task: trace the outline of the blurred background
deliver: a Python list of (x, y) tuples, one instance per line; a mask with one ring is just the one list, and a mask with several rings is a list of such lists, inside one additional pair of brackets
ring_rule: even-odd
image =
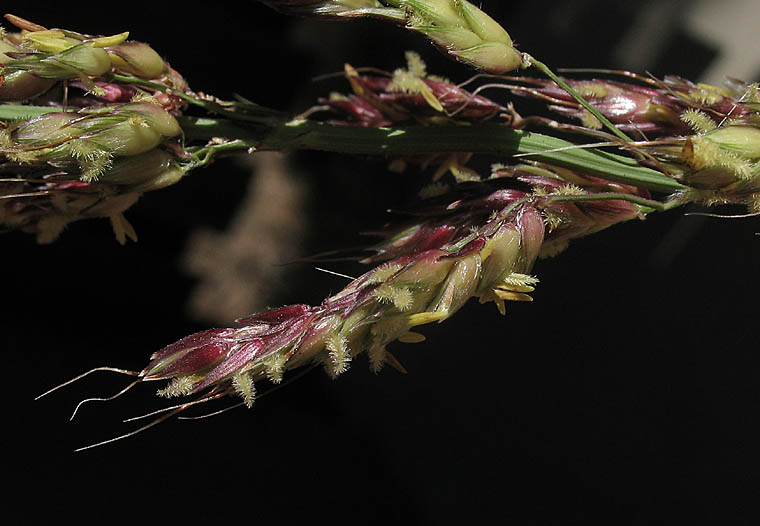
[[(224, 158), (168, 189), (146, 195), (126, 214), (140, 241), (119, 246), (106, 220), (75, 223), (52, 245), (39, 246), (25, 233), (2, 234), (3, 318), (2, 343), (8, 413), (2, 440), (10, 468), (12, 525), (75, 517), (83, 524), (131, 520), (219, 523), (230, 520), (294, 522), (456, 524), (493, 520), (508, 524), (757, 524), (760, 367), (757, 313), (760, 225), (758, 218), (726, 220), (689, 216), (677, 211), (622, 225), (575, 243), (557, 258), (538, 262), (533, 272), (542, 280), (531, 304), (515, 304), (503, 319), (491, 305), (470, 304), (443, 325), (425, 327), (426, 343), (391, 349), (410, 374), (387, 369), (375, 376), (361, 357), (335, 382), (317, 370), (258, 401), (252, 410), (239, 409), (202, 421), (170, 421), (126, 441), (76, 454), (72, 450), (135, 428), (120, 421), (164, 406), (149, 383), (110, 403), (85, 405), (72, 423), (66, 421), (79, 399), (116, 393), (130, 379), (102, 372), (35, 403), (35, 395), (94, 366), (110, 365), (139, 371), (153, 351), (186, 335), (271, 306), (297, 302), (317, 303), (347, 282), (295, 260), (323, 251), (357, 246), (368, 240), (359, 234), (388, 222), (387, 209), (408, 207), (430, 173), (388, 173), (385, 161), (311, 152)], [(43, 25), (96, 34), (130, 31), (133, 39), (148, 42), (187, 78), (192, 88), (228, 99), (236, 95), (297, 114), (331, 91), (349, 91), (341, 77), (315, 81), (313, 77), (342, 70), (344, 63), (394, 70), (410, 48), (421, 54), (431, 72), (462, 82), (473, 72), (439, 54), (422, 38), (373, 20), (342, 23), (287, 18), (253, 1), (241, 7), (156, 2), (148, 11), (134, 7), (36, 2), (13, 7), (13, 13)], [(554, 67), (613, 68), (720, 83), (725, 76), (760, 81), (760, 4), (751, 0), (483, 2), (482, 7), (506, 27), (519, 47)], [(365, 271), (357, 262), (318, 265), (353, 276)], [(491, 93), (496, 100), (508, 102), (507, 94)]]

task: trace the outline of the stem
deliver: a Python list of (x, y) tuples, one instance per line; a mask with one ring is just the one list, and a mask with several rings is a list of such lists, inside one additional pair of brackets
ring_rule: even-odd
[[(215, 137), (229, 140), (213, 151), (238, 151), (251, 149), (284, 151), (298, 149), (315, 150), (353, 154), (388, 156), (417, 155), (423, 153), (441, 153), (468, 152), (493, 155), (505, 158), (518, 154), (530, 154), (535, 160), (610, 180), (658, 192), (670, 193), (688, 188), (658, 171), (639, 165), (634, 159), (593, 148), (587, 149), (555, 137), (514, 129), (498, 124), (484, 124), (465, 126), (421, 126), (366, 128), (302, 120), (271, 123), (244, 123), (225, 118), (178, 117), (187, 141), (208, 141)], [(13, 120), (41, 115), (61, 109), (55, 108), (0, 104), (0, 120)]]
[(642, 198), (631, 194), (611, 192), (604, 193), (579, 195), (575, 196), (551, 196), (549, 199), (550, 202), (582, 202), (608, 200), (618, 200), (627, 201), (640, 206), (662, 212), (674, 207), (672, 201), (663, 202)]
[(66, 111), (59, 107), (53, 107), (33, 106), (17, 104), (0, 104), (0, 120), (8, 121), (21, 120), (29, 120), (48, 113), (59, 112)]
[(253, 147), (259, 150), (284, 150), (303, 149), (367, 155), (397, 156), (433, 153), (469, 152), (507, 157), (517, 154), (531, 153), (536, 160), (564, 168), (582, 171), (587, 174), (659, 192), (669, 193), (687, 188), (655, 170), (638, 165), (635, 159), (595, 149), (573, 148), (574, 144), (554, 137), (513, 129), (499, 124), (486, 124), (467, 126), (421, 126), (366, 128), (307, 121), (292, 121), (278, 126), (262, 128), (245, 127), (223, 119), (201, 119), (184, 117), (179, 120), (188, 140), (208, 140), (214, 137), (223, 137), (240, 139), (240, 149)]
[(120, 74), (112, 74), (111, 79), (122, 83), (141, 86), (177, 96), (191, 104), (210, 112), (222, 115), (234, 120), (265, 124), (272, 124), (285, 120), (285, 114), (250, 102), (242, 103), (233, 102), (223, 103), (198, 97), (193, 93), (189, 93), (154, 82), (128, 75)]

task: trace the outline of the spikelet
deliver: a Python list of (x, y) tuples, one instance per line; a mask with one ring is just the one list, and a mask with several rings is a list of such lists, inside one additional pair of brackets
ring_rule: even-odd
[(684, 150), (685, 161), (696, 170), (700, 170), (708, 168), (719, 168), (724, 169), (732, 173), (737, 177), (741, 179), (749, 179), (752, 175), (752, 162), (722, 148), (717, 144), (707, 139), (703, 136), (696, 136), (689, 139)]

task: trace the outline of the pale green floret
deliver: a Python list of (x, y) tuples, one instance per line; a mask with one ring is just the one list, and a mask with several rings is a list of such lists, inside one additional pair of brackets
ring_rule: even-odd
[(523, 61), (521, 55), (516, 52), (514, 48), (498, 42), (487, 42), (470, 48), (455, 52), (454, 55), (475, 66), (486, 71), (494, 73), (504, 73), (516, 69), (522, 65)]
[(150, 79), (159, 77), (165, 70), (166, 66), (162, 58), (149, 45), (138, 42), (127, 42), (114, 46), (110, 46), (106, 48), (113, 66), (121, 72), (128, 73), (141, 78)]
[(452, 0), (406, 0), (403, 4), (405, 7), (421, 18), (432, 24), (442, 26), (456, 25), (461, 26), (465, 25), (466, 21), (456, 9)]
[(708, 139), (706, 135), (702, 135), (690, 139), (687, 143), (687, 148), (685, 148), (685, 159), (691, 167), (697, 171), (719, 168), (731, 174), (740, 179), (745, 179), (750, 178), (752, 173), (753, 163), (746, 158), (740, 156), (736, 151), (732, 151), (723, 147), (723, 145)]
[(473, 48), (478, 45), (482, 44), (482, 40), (474, 33), (465, 28), (454, 26), (444, 27), (429, 25), (419, 25), (414, 28), (423, 33), (435, 42), (451, 52), (457, 52), (462, 49)]
[(139, 116), (132, 116), (113, 126), (100, 131), (93, 135), (91, 139), (104, 149), (110, 151), (115, 155), (124, 156), (135, 155), (149, 151), (162, 142), (163, 137), (155, 128), (151, 127), (145, 119)]
[[(69, 66), (87, 75), (94, 76), (99, 76), (104, 74), (110, 70), (111, 66), (110, 58), (105, 50), (86, 44), (80, 44), (80, 45), (64, 51), (54, 57), (56, 61), (65, 66)], [(65, 73), (52, 73), (54, 78), (65, 77)]]
[[(73, 113), (50, 113), (24, 123), (14, 132), (14, 139), (25, 149), (47, 147), (55, 149), (45, 155), (60, 155), (87, 160), (98, 158), (105, 154), (121, 156), (128, 156), (143, 153), (153, 149), (165, 139), (178, 135), (182, 132), (175, 118), (158, 105), (142, 102), (124, 105), (112, 111), (91, 115), (85, 115)], [(55, 148), (75, 139), (78, 140), (62, 149)]]
[(161, 135), (168, 138), (182, 134), (182, 130), (176, 119), (159, 105), (155, 103), (147, 102), (134, 102), (120, 107), (118, 111), (120, 113), (134, 112), (147, 121), (151, 128)]
[(111, 168), (102, 176), (101, 180), (110, 184), (125, 186), (129, 186), (131, 190), (139, 192), (151, 190), (172, 184), (180, 179), (184, 173), (182, 168), (178, 166), (171, 154), (161, 149), (153, 149), (145, 153), (133, 156), (123, 157), (116, 160)]
[(456, 57), (476, 67), (492, 73), (503, 73), (519, 68), (523, 63), (522, 55), (514, 49), (510, 36), (497, 22), (484, 12), (472, 4), (463, 0), (407, 0), (401, 3), (408, 13), (408, 26), (432, 39), (437, 44)]
[(760, 128), (752, 126), (735, 125), (733, 126), (725, 126), (704, 134), (704, 139), (718, 145), (721, 149), (750, 160), (760, 160)]
[(499, 42), (508, 46), (512, 47), (512, 40), (506, 30), (490, 16), (467, 1), (455, 0), (456, 5), (471, 29), (481, 38), (486, 41), (493, 42)]
[(79, 116), (73, 113), (56, 112), (47, 114), (23, 123), (19, 126), (14, 134), (15, 140), (22, 144), (35, 143), (43, 144), (46, 143), (51, 143), (76, 136), (79, 134), (76, 129), (68, 125)]

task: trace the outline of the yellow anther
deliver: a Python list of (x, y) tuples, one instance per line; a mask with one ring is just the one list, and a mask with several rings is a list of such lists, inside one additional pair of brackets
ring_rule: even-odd
[(413, 327), (425, 324), (441, 321), (448, 317), (448, 313), (442, 312), (423, 312), (410, 315), (407, 317), (409, 327)]
[(115, 35), (98, 37), (88, 41), (95, 47), (102, 48), (110, 46), (114, 46), (122, 43), (127, 40), (129, 36), (129, 32), (123, 32)]
[(493, 290), (495, 295), (501, 299), (511, 301), (532, 302), (533, 298), (526, 294), (517, 292), (513, 292), (504, 290), (498, 288)]
[(420, 343), (426, 340), (425, 335), (410, 331), (399, 336), (398, 341), (404, 343)]

